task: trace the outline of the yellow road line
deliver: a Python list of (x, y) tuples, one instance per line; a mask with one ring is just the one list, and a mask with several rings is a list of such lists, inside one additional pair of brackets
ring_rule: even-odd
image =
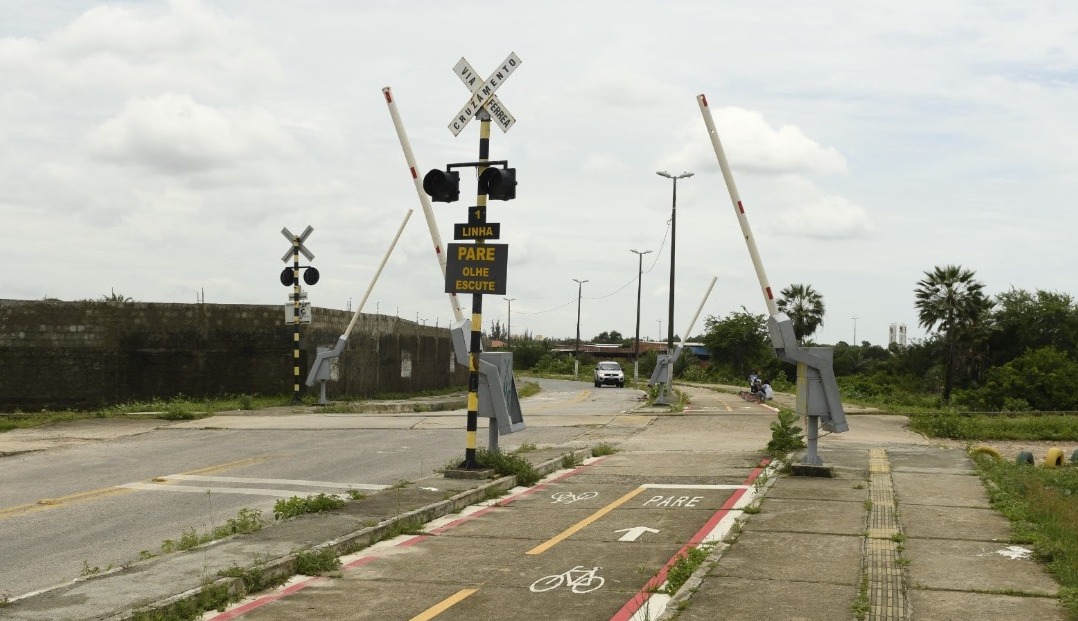
[(409, 621), (428, 621), (440, 614), (469, 596), (475, 593), (479, 589), (462, 589), (462, 590), (416, 616), (412, 617)]
[[(65, 505), (115, 495), (130, 493), (138, 490), (120, 487), (107, 487), (73, 493), (68, 495), (52, 498), (45, 498), (32, 503), (0, 509), (0, 519), (4, 519), (55, 508)], [(261, 462), (271, 458), (269, 454), (215, 465), (183, 473), (188, 475), (207, 474)], [(159, 482), (164, 479), (153, 479)]]
[(184, 472), (178, 474), (191, 475), (202, 475), (209, 474), (244, 466), (251, 465), (272, 459), (275, 455), (262, 455), (206, 467), (200, 469)]
[(642, 492), (646, 487), (640, 486), (632, 491), (602, 508), (590, 516), (570, 527), (558, 535), (526, 552), (527, 555), (536, 555), (541, 554), (548, 550), (555, 545), (597, 520)]

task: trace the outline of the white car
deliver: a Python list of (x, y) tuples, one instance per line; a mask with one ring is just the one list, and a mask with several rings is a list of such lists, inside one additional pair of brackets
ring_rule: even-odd
[(611, 384), (620, 387), (624, 387), (625, 379), (623, 371), (619, 363), (611, 361), (602, 361), (597, 364), (593, 375), (595, 387), (600, 387), (606, 384)]

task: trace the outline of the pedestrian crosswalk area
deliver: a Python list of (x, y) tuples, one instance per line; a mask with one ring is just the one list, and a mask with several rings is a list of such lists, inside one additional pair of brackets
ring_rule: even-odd
[(337, 482), (289, 479), (236, 477), (175, 474), (155, 478), (151, 481), (135, 482), (118, 486), (127, 489), (173, 493), (197, 493), (234, 494), (280, 497), (287, 497), (320, 492), (345, 496), (349, 490), (364, 491), (375, 491), (387, 489), (388, 485), (354, 482)]

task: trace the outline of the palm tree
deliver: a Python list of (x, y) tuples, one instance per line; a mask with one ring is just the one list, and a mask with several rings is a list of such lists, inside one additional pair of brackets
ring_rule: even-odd
[(125, 297), (124, 295), (115, 293), (114, 288), (110, 288), (110, 294), (106, 295), (101, 298), (101, 301), (109, 303), (114, 303), (123, 304), (128, 303), (133, 301), (131, 297)]
[(776, 302), (779, 311), (786, 313), (791, 319), (796, 339), (801, 342), (823, 325), (823, 319), (825, 312), (822, 296), (809, 285), (793, 284), (780, 291), (781, 296)]
[(943, 338), (945, 348), (943, 400), (949, 400), (953, 384), (953, 369), (958, 343), (977, 332), (983, 332), (985, 321), (994, 303), (983, 294), (984, 285), (974, 278), (974, 272), (957, 265), (936, 266), (932, 272), (925, 272), (925, 278), (919, 281), (914, 291), (920, 326), (932, 331), (938, 325)]

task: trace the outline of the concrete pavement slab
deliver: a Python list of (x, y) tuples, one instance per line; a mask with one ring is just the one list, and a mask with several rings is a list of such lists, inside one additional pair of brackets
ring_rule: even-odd
[(909, 596), (913, 618), (919, 621), (983, 621), (987, 619), (1041, 621), (1065, 621), (1068, 617), (1055, 598), (1029, 597), (956, 591), (940, 591), (917, 589), (910, 590)]
[(792, 499), (811, 500), (826, 499), (830, 501), (844, 501), (856, 503), (861, 503), (869, 497), (868, 485), (864, 481), (834, 478), (804, 477), (788, 477), (781, 479), (781, 484), (776, 484), (767, 494), (768, 498), (779, 499)]
[(918, 447), (909, 447), (896, 446), (888, 448), (888, 454), (891, 465), (892, 471), (908, 471), (962, 474), (972, 472), (972, 464), (964, 451), (951, 449), (945, 450), (938, 447), (934, 450), (925, 450)]
[(760, 512), (747, 521), (743, 531), (771, 531), (844, 535), (859, 535), (864, 533), (866, 526), (866, 510), (863, 502), (786, 499), (765, 497), (760, 506)]
[(863, 538), (859, 535), (827, 535), (799, 533), (756, 531), (750, 534), (744, 534), (722, 556), (721, 560), (710, 574), (716, 576), (799, 582), (824, 582), (832, 584), (844, 584), (856, 588), (860, 581)]
[(1040, 564), (1031, 558), (1015, 558), (1009, 545), (997, 543), (976, 541), (909, 539), (905, 543), (905, 555), (911, 560), (909, 570), (912, 581), (920, 588), (942, 590), (1002, 591), (1053, 596), (1058, 592), (1059, 586)]
[(896, 471), (891, 473), (895, 493), (902, 505), (930, 505), (981, 508), (989, 508), (990, 505), (985, 495), (985, 490), (979, 477), (970, 472), (966, 474), (930, 474), (911, 473), (907, 471)]
[(856, 593), (849, 585), (824, 582), (801, 582), (773, 579), (752, 579), (732, 577), (716, 577), (707, 579), (706, 588), (701, 588), (687, 603), (684, 609), (677, 616), (678, 621), (758, 621), (770, 619), (789, 621), (849, 621), (853, 616), (851, 609)]
[(902, 528), (908, 538), (953, 539), (964, 539), (978, 541), (1008, 541), (1012, 532), (1008, 520), (990, 509), (946, 506), (905, 504), (900, 501)]

